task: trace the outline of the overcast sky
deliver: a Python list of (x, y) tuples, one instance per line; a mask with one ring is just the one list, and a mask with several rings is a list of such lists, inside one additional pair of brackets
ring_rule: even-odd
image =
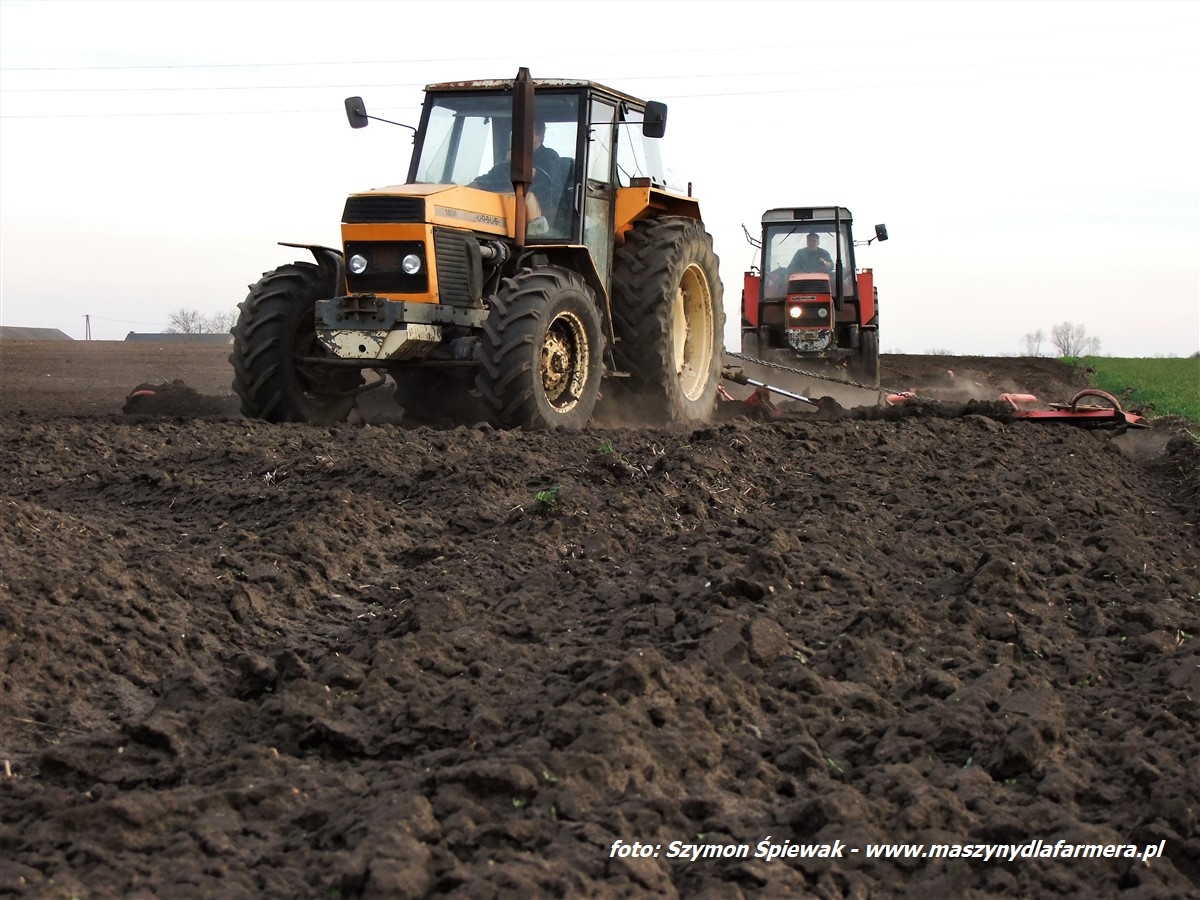
[(59, 2), (0, 2), (0, 325), (56, 327), (80, 339), (89, 315), (93, 339), (122, 340), (128, 331), (162, 331), (174, 310), (231, 313), (263, 272), (304, 256), (277, 241), (337, 244), (345, 194), (404, 181), (411, 148), (409, 131), (375, 123), (360, 132), (348, 128), (341, 101), (362, 94), (370, 113), (416, 125), (424, 84), (446, 80), (511, 77), (524, 64), (534, 76), (590, 79), (670, 106), (664, 154), (681, 182), (691, 182), (718, 251), (730, 324), (737, 323), (743, 272), (758, 261), (742, 230), (756, 232), (762, 211), (775, 206), (840, 204), (851, 209), (861, 238), (884, 221), (892, 239), (860, 249), (859, 264), (876, 270), (884, 352), (1018, 354), (1023, 335), (1067, 320), (1083, 325), (1110, 356), (1190, 355), (1200, 349), (1200, 123), (1200, 2), (1177, 2), (571, 2)]

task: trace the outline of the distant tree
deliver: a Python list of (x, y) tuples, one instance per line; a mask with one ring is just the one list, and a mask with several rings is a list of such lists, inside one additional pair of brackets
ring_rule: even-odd
[(925, 351), (925, 355), (944, 356), (954, 356), (953, 352), (948, 349), (934, 347), (936, 348), (931, 348)]
[(204, 334), (223, 333), (229, 331), (236, 319), (236, 313), (220, 313), (206, 316), (196, 309), (180, 309), (168, 316), (168, 333), (196, 334)]
[(229, 312), (212, 314), (205, 320), (206, 330), (207, 333), (228, 333), (236, 322), (237, 316), (236, 312), (231, 311)]
[(1098, 338), (1087, 335), (1085, 327), (1068, 322), (1063, 322), (1051, 327), (1051, 342), (1061, 357), (1079, 357), (1099, 354), (1101, 344)]
[(179, 309), (169, 315), (167, 331), (171, 333), (196, 334), (204, 332), (204, 318), (198, 310), (192, 309)]
[(1022, 344), (1024, 351), (1023, 356), (1040, 357), (1042, 354), (1041, 348), (1045, 340), (1045, 333), (1040, 329), (1026, 334), (1022, 338)]

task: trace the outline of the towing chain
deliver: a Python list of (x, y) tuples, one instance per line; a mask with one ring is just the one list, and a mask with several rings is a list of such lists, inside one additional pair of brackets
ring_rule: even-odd
[(850, 381), (830, 375), (795, 368), (766, 360), (759, 359), (726, 350), (725, 355), (732, 358), (759, 366), (825, 381), (829, 381), (873, 392), (879, 395), (881, 402), (886, 397), (895, 395), (904, 396), (911, 400), (923, 400), (934, 402), (933, 398), (923, 397), (912, 392), (876, 386)]
[(863, 389), (883, 395), (896, 394), (901, 392), (847, 380), (830, 375), (791, 367), (778, 363), (760, 359), (733, 352), (726, 351), (726, 356), (762, 367), (779, 370), (788, 373)]

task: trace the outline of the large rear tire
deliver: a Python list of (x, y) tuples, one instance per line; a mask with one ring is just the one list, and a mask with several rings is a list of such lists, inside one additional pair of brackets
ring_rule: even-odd
[(872, 387), (878, 387), (880, 382), (878, 332), (874, 330), (865, 330), (860, 333), (860, 342), (859, 355), (853, 365), (853, 374), (857, 381)]
[(743, 356), (755, 359), (761, 358), (762, 350), (760, 337), (756, 329), (748, 328), (743, 328), (741, 332), (741, 347), (739, 352)]
[(526, 269), (503, 281), (484, 326), (484, 333), (475, 350), (479, 368), (475, 382), (493, 423), (504, 428), (516, 427), (581, 429), (588, 424), (600, 394), (604, 348), (601, 321), (594, 294), (581, 277), (570, 270), (549, 266), (536, 269)]
[(723, 290), (712, 242), (702, 223), (690, 218), (668, 217), (636, 221), (615, 255), (613, 275), (613, 320), (617, 342), (614, 348), (615, 362), (630, 376), (624, 390), (636, 396), (639, 407), (655, 419), (677, 422), (703, 422), (711, 416), (715, 404), (722, 360), (724, 323)]
[(306, 361), (315, 357), (333, 357), (318, 342), (315, 330), (315, 301), (334, 295), (333, 284), (317, 264), (297, 262), (264, 274), (239, 306), (239, 317), (232, 330), (234, 348), (229, 358), (234, 370), (233, 388), (241, 402), (242, 415), (272, 422), (303, 422), (327, 425), (345, 420), (355, 403), (355, 390), (362, 382), (361, 370), (335, 365), (326, 365)]

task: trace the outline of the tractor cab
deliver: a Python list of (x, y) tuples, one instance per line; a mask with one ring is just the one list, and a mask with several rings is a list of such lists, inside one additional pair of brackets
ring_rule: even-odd
[[(782, 307), (789, 292), (788, 286), (793, 279), (809, 282), (814, 275), (824, 275), (829, 281), (827, 289), (821, 292), (837, 298), (837, 264), (840, 259), (842, 265), (841, 296), (843, 309), (846, 302), (857, 303), (854, 251), (850, 212), (842, 208), (840, 222), (831, 215), (827, 218), (798, 221), (791, 218), (781, 219), (782, 214), (791, 215), (794, 211), (771, 211), (763, 217), (762, 271), (765, 275), (762, 298), (764, 306)], [(778, 316), (773, 309), (765, 318), (770, 321)], [(834, 210), (814, 210), (815, 213), (829, 214)]]
[[(527, 244), (582, 245), (589, 248), (599, 284), (606, 291), (612, 252), (616, 190), (638, 184), (664, 189), (669, 181), (660, 153), (660, 141), (665, 125), (665, 105), (642, 101), (593, 82), (538, 80), (533, 106), (532, 180), (529, 186)], [(509, 196), (515, 191), (511, 176), (514, 138), (519, 140), (525, 123), (515, 122), (512, 82), (480, 81), (429, 85), (408, 177), (409, 185), (457, 185)]]

